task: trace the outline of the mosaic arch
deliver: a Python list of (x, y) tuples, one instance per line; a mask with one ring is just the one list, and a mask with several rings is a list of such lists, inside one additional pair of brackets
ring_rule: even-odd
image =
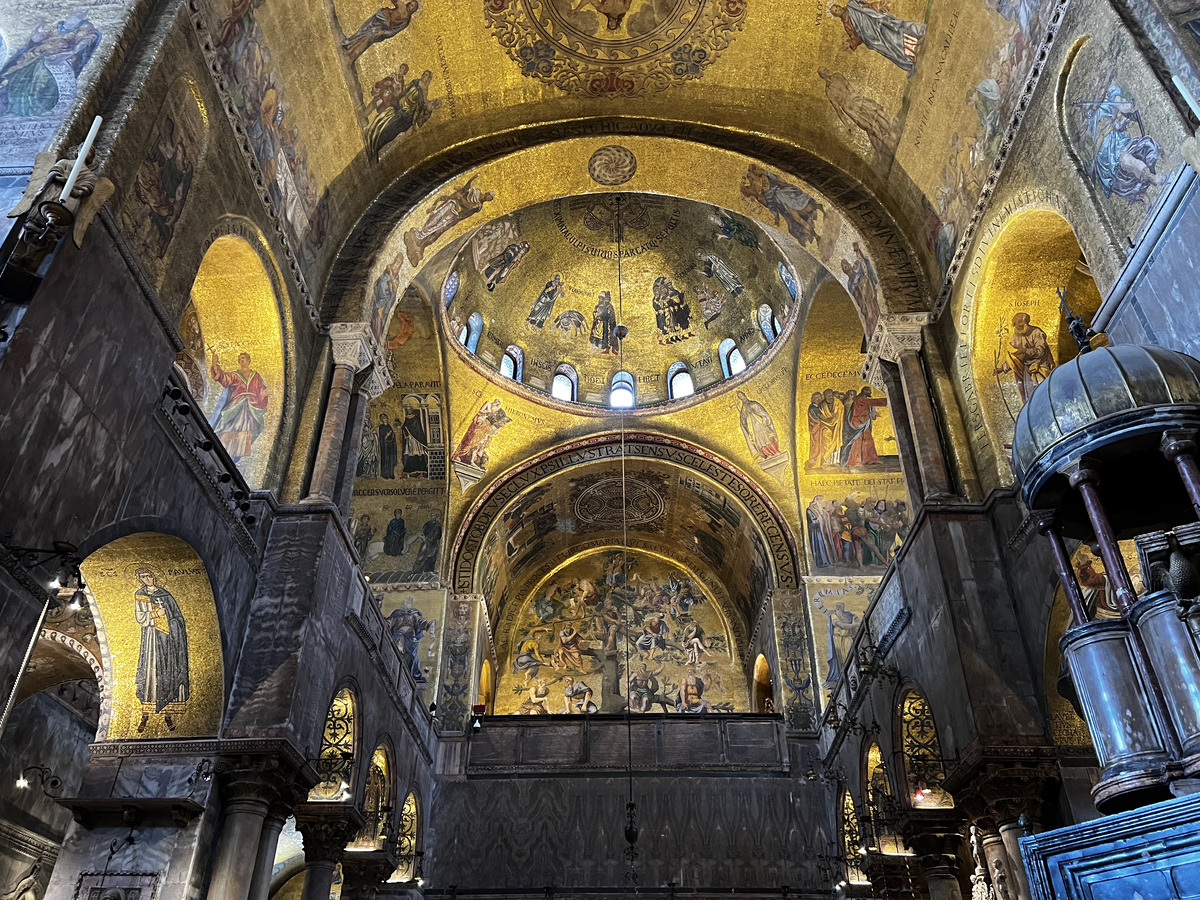
[[(622, 135), (620, 146), (636, 159), (636, 174), (613, 185), (591, 177), (588, 160), (607, 145), (602, 137), (567, 138), (557, 130), (543, 143), (514, 151), (508, 141), (485, 163), (464, 165), (447, 181), (446, 166), (420, 180), (410, 175), (386, 191), (387, 203), (368, 210), (359, 224), (361, 236), (352, 235), (328, 284), (325, 318), (369, 319), (374, 286), (385, 271), (401, 286), (413, 281), (424, 260), (450, 244), (526, 207), (589, 194), (631, 191), (663, 195), (715, 206), (749, 219), (764, 227), (796, 266), (800, 255), (811, 256), (844, 285), (850, 286), (854, 268), (847, 272), (842, 260), (867, 259), (881, 279), (880, 312), (922, 312), (931, 302), (926, 280), (909, 243), (861, 187), (841, 174), (822, 185), (790, 175), (788, 166), (767, 161), (769, 147), (759, 156), (703, 143), (699, 134), (683, 138)], [(727, 136), (731, 147), (754, 146), (754, 141), (745, 135)], [(394, 209), (408, 210), (397, 221)], [(431, 193), (429, 183), (441, 185)]]
[[(574, 412), (609, 411), (616, 379), (628, 373), (635, 407), (658, 407), (671, 401), (666, 381), (672, 368), (683, 365), (691, 375), (694, 403), (731, 386), (717, 352), (727, 343), (736, 348), (749, 369), (763, 365), (784, 346), (804, 301), (796, 268), (764, 229), (739, 212), (658, 194), (625, 192), (581, 194), (523, 208), (480, 226), (464, 244), (448, 268), (440, 291), (444, 333), (455, 353), (497, 384), (546, 405), (554, 374), (568, 364), (579, 378)], [(796, 229), (815, 229), (820, 214), (813, 199), (800, 192), (806, 206), (794, 211)], [(478, 320), (483, 339), (474, 344), (471, 323)], [(760, 325), (761, 309), (766, 311), (769, 332)], [(629, 331), (623, 341), (615, 333), (619, 324)], [(455, 340), (466, 324), (469, 341)]]
[[(883, 31), (866, 26), (862, 11), (839, 4), (811, 5), (798, 28), (795, 6), (752, 0), (592, 0), (479, 0), (473, 10), (406, 1), (386, 9), (343, 0), (296, 9), (262, 4), (246, 11), (227, 0), (198, 0), (190, 10), (223, 95), (223, 109), (241, 130), (269, 123), (246, 153), (264, 174), (263, 197), (277, 215), (309, 283), (319, 284), (340, 247), (329, 236), (350, 233), (358, 216), (404, 167), (429, 184), (422, 162), (476, 140), (493, 154), (512, 147), (514, 129), (542, 130), (553, 135), (600, 135), (579, 161), (584, 168), (596, 150), (618, 143), (638, 125), (596, 124), (599, 118), (634, 112), (681, 137), (698, 137), (696, 122), (712, 123), (743, 142), (766, 145), (778, 134), (792, 139), (793, 172), (811, 160), (831, 183), (839, 175), (823, 160), (834, 160), (886, 200), (882, 208), (906, 211), (904, 226), (931, 268), (951, 258), (1004, 138), (1056, 10), (1052, 0), (1011, 3), (892, 0)], [(330, 203), (334, 184), (347, 195)]]
[[(758, 609), (751, 597), (761, 598), (769, 587), (794, 587), (797, 583), (796, 545), (790, 529), (776, 506), (751, 480), (719, 457), (685, 442), (641, 431), (626, 435), (623, 447), (618, 435), (598, 435), (540, 454), (489, 485), (466, 514), (451, 554), (451, 576), (459, 593), (482, 593), (487, 599), (493, 622), (499, 621), (500, 580), (506, 573), (509, 536), (500, 537), (506, 523), (525, 518), (513, 512), (527, 504), (568, 508), (572, 497), (548, 497), (553, 490), (570, 492), (575, 469), (596, 468), (599, 480), (619, 471), (623, 452), (627, 463), (652, 473), (649, 489), (676, 499), (665, 518), (649, 522), (641, 531), (652, 540), (656, 550), (663, 534), (677, 551), (696, 546), (695, 557), (718, 572), (733, 562), (729, 556), (721, 566), (703, 562), (705, 554), (714, 555), (722, 539), (742, 545), (747, 552), (742, 569), (740, 612), (734, 627), (745, 628)], [(593, 531), (560, 531), (556, 520), (541, 539), (554, 536), (556, 552), (568, 554), (578, 551), (583, 539), (608, 542), (621, 531), (616, 520)], [(524, 552), (541, 567), (561, 563), (532, 545)], [(587, 485), (577, 478), (575, 488), (580, 494), (592, 484), (589, 476)], [(712, 536), (712, 547), (696, 536), (698, 530)]]
[(103, 670), (101, 724), (97, 739), (209, 737), (217, 733), (224, 704), (224, 678), (220, 632), (212, 589), (204, 563), (185, 540), (158, 533), (138, 533), (117, 539), (92, 552), (80, 566), (86, 584), (94, 636), (79, 643), (96, 642), (102, 653), (97, 661)]
[(969, 430), (978, 455), (994, 459), (994, 473), (1001, 483), (1012, 482), (1011, 445), (1017, 416), (1030, 395), (1055, 367), (1073, 359), (1079, 351), (1064, 322), (1060, 290), (1072, 312), (1090, 323), (1102, 300), (1072, 227), (1057, 209), (1036, 202), (1008, 214), (985, 229), (973, 260), (960, 314), (958, 360)]
[(245, 237), (226, 233), (212, 241), (199, 268), (178, 328), (185, 346), (175, 363), (224, 447), (252, 488), (262, 487), (267, 477), (287, 399), (284, 333), (276, 284), (258, 251)]

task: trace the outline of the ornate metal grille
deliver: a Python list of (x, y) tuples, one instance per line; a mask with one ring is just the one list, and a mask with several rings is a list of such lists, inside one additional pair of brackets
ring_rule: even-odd
[(888, 774), (881, 749), (877, 742), (872, 741), (868, 749), (866, 771), (866, 790), (871, 837), (874, 848), (881, 853), (891, 855), (903, 854), (906, 852), (902, 841), (894, 829), (896, 811)]
[(849, 883), (870, 883), (862, 867), (864, 844), (853, 800), (848, 790), (843, 786), (841, 793), (842, 797), (841, 808), (841, 828), (843, 852), (845, 856), (845, 877)]
[(396, 856), (398, 860), (398, 865), (388, 882), (412, 882), (416, 876), (417, 841), (418, 837), (418, 808), (416, 794), (410, 792), (406, 798), (400, 814), (397, 836)]
[(919, 808), (948, 808), (954, 805), (953, 798), (941, 786), (945, 778), (945, 774), (940, 744), (931, 710), (925, 698), (915, 691), (909, 691), (904, 697), (902, 705), (902, 747), (908, 790), (913, 806)]
[(367, 778), (363, 808), (365, 820), (364, 825), (350, 846), (361, 849), (383, 849), (387, 835), (392, 798), (389, 760), (386, 750), (381, 745), (374, 752)]
[(342, 688), (335, 697), (326, 719), (321, 748), (316, 765), (321, 782), (312, 789), (309, 796), (310, 801), (335, 802), (345, 799), (350, 783), (354, 760), (355, 734), (356, 722), (353, 696), (348, 689)]

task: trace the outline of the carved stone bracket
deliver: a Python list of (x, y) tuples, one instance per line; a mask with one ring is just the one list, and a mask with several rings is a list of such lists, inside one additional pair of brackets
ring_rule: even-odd
[(306, 861), (313, 863), (336, 863), (341, 860), (346, 846), (363, 827), (365, 820), (363, 813), (355, 807), (339, 803), (306, 802), (295, 806), (296, 827), (302, 834)]
[(1060, 780), (1056, 761), (1057, 755), (1053, 746), (1018, 746), (976, 747), (968, 750), (961, 761), (947, 776), (943, 785), (955, 798), (957, 805), (971, 821), (989, 831), (1024, 814), (1036, 821), (1041, 821), (1043, 800), (1048, 788)]

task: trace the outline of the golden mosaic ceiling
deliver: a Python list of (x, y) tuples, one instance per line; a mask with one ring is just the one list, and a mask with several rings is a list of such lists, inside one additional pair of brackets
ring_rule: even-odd
[[(255, 138), (250, 149), (269, 176), (267, 190), (308, 280), (317, 288), (342, 242), (375, 197), (407, 173), (423, 171), (416, 192), (482, 161), (531, 145), (589, 134), (650, 134), (736, 148), (795, 176), (810, 168), (827, 185), (839, 184), (846, 209), (869, 195), (900, 224), (934, 277), (944, 271), (970, 218), (1050, 19), (1051, 0), (915, 0), (773, 3), (757, 0), (449, 0), (445, 2), (336, 0), (323, 4), (202, 0), (194, 5), (236, 123)], [(556, 176), (554, 170), (524, 172), (522, 183), (489, 186), (516, 192)], [(676, 178), (685, 183), (694, 175), (680, 165)]]
[[(718, 387), (724, 378), (721, 350), (734, 346), (750, 367), (788, 334), (795, 309), (796, 274), (770, 236), (746, 217), (712, 206), (667, 196), (637, 193), (582, 194), (528, 207), (482, 225), (460, 251), (442, 289), (448, 335), (480, 333), (471, 361), (496, 381), (516, 391), (518, 383), (545, 396), (555, 372), (565, 363), (578, 374), (578, 402), (606, 406), (614, 376), (622, 370), (633, 375), (639, 407), (668, 401), (668, 375), (685, 366), (698, 394)], [(628, 327), (628, 337), (618, 340), (617, 325)]]

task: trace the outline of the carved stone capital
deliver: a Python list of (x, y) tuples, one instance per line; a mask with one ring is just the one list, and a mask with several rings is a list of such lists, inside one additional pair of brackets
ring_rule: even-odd
[(312, 863), (336, 863), (341, 860), (345, 848), (363, 826), (365, 819), (362, 812), (354, 807), (339, 803), (305, 802), (296, 806), (294, 810), (297, 828), (302, 833), (306, 861)]
[(342, 856), (342, 870), (343, 874), (342, 895), (346, 900), (374, 900), (381, 886), (397, 867), (397, 859), (388, 851), (370, 851), (368, 852), (348, 852)]
[(944, 785), (954, 796), (958, 806), (970, 820), (989, 831), (1024, 814), (1037, 821), (1041, 820), (1043, 798), (1059, 778), (1054, 748), (1042, 745), (977, 747), (967, 751), (959, 765), (949, 774)]
[(393, 381), (385, 366), (377, 362), (373, 366), (367, 367), (356, 381), (354, 389), (366, 395), (368, 400), (374, 400), (393, 385)]
[(377, 347), (373, 336), (365, 324), (359, 323), (336, 323), (330, 326), (330, 338), (334, 365), (351, 367), (354, 372), (361, 372), (373, 363), (377, 354)]
[(920, 352), (923, 345), (923, 327), (930, 321), (926, 314), (896, 314), (886, 316), (881, 323), (881, 337), (878, 356), (886, 360), (896, 362), (901, 352), (908, 350)]
[(260, 810), (265, 815), (270, 814), (273, 806), (282, 803), (286, 804), (305, 788), (298, 781), (301, 775), (294, 762), (278, 754), (243, 754), (219, 757), (214, 769), (222, 799), (228, 810), (237, 807)]
[(962, 813), (956, 809), (911, 809), (900, 814), (899, 831), (905, 843), (918, 858), (919, 863), (926, 874), (956, 874), (960, 862), (958, 854), (963, 842), (964, 820)]

